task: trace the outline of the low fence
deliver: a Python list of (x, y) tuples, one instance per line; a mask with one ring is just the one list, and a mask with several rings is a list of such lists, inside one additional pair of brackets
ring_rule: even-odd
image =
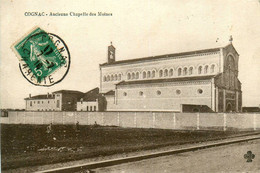
[(8, 111), (8, 117), (1, 117), (1, 124), (47, 124), (51, 123), (56, 124), (74, 124), (78, 121), (80, 125), (91, 125), (96, 123), (101, 125), (108, 126), (133, 127), (134, 128), (158, 128), (165, 129), (188, 130), (227, 130), (231, 129), (248, 130), (255, 130), (260, 129), (260, 114), (242, 113), (185, 113), (163, 112), (50, 112)]

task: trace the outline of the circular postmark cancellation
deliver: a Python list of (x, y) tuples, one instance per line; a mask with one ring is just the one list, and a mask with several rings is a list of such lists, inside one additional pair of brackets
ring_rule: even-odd
[(20, 61), (19, 66), (21, 72), (24, 77), (31, 83), (38, 86), (51, 86), (58, 83), (64, 79), (69, 70), (70, 64), (70, 55), (69, 50), (67, 46), (63, 40), (58, 36), (54, 34), (46, 32), (39, 28), (37, 28), (30, 33), (20, 41), (13, 46), (13, 50), (14, 49)]

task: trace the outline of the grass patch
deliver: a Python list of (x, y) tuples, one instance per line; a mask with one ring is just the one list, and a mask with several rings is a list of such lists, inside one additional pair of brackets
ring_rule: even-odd
[(248, 132), (229, 131), (225, 132), (217, 131), (178, 131), (162, 129), (139, 129), (129, 128), (94, 126), (79, 126), (79, 130), (77, 133), (75, 126), (71, 125), (52, 125), (53, 133), (49, 134), (46, 133), (46, 129), (47, 125), (1, 125), (1, 163), (2, 169), (10, 169), (14, 168), (39, 165), (55, 163), (82, 159), (87, 158), (137, 151), (156, 148), (165, 146), (189, 143), (194, 143), (206, 141), (226, 138), (232, 135), (240, 133), (246, 133)]

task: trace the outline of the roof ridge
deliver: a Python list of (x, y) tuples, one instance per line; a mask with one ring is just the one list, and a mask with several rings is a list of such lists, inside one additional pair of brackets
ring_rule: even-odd
[(130, 62), (142, 61), (154, 59), (167, 58), (182, 56), (186, 56), (196, 54), (194, 55), (210, 52), (215, 52), (230, 45), (229, 43), (227, 46), (218, 47), (214, 48), (202, 49), (198, 50), (186, 51), (177, 53), (165, 54), (153, 56), (144, 57), (131, 59), (122, 60), (116, 61), (112, 63), (106, 63), (100, 64), (100, 66), (111, 65)]

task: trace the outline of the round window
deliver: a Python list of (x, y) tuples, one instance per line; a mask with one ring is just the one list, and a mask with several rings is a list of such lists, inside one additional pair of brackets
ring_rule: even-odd
[(203, 90), (202, 89), (198, 89), (198, 93), (201, 94), (203, 93)]
[(178, 88), (178, 90), (176, 90), (176, 94), (179, 94), (177, 95), (181, 94), (181, 92)]
[(161, 95), (161, 91), (158, 90), (157, 93), (157, 95)]
[(122, 94), (125, 96), (127, 96), (127, 93), (125, 92)]
[(143, 96), (143, 92), (141, 90), (139, 93), (140, 96)]

